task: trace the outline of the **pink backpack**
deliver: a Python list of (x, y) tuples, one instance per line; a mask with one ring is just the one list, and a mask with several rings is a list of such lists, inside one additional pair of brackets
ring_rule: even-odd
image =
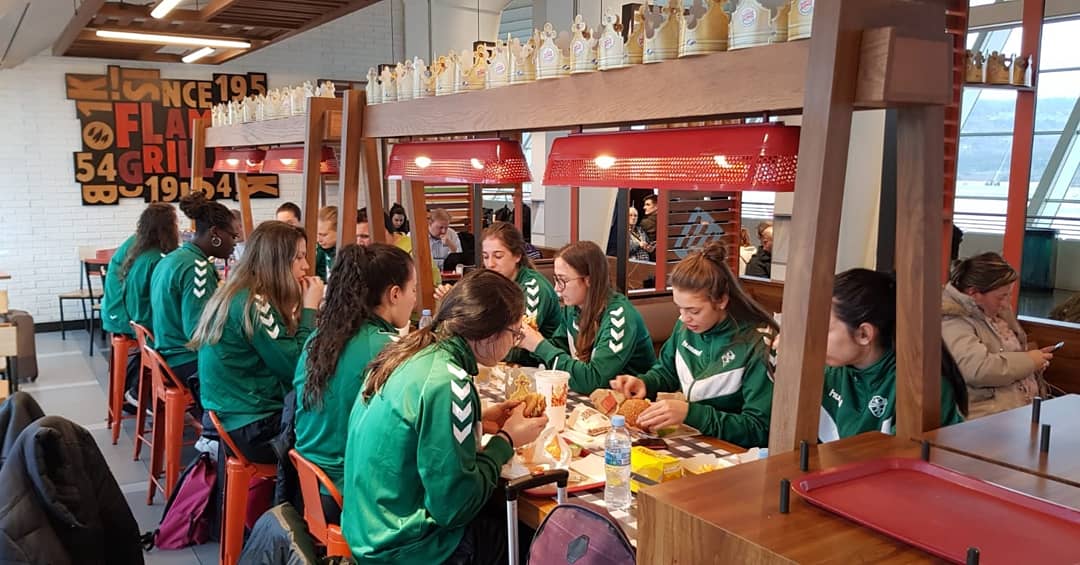
[(208, 542), (210, 535), (210, 524), (212, 516), (210, 505), (213, 490), (216, 484), (216, 472), (215, 465), (208, 454), (203, 453), (181, 474), (178, 483), (165, 507), (159, 527), (156, 531), (142, 537), (147, 550), (155, 546), (162, 549), (179, 549)]
[(636, 561), (636, 552), (629, 539), (616, 520), (605, 510), (595, 506), (579, 503), (557, 505), (542, 522), (534, 537), (530, 548), (528, 561), (529, 565), (634, 565)]

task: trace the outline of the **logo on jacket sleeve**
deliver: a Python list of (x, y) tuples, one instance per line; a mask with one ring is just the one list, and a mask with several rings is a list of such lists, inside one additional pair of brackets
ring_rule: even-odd
[(267, 334), (272, 339), (276, 339), (280, 334), (280, 327), (277, 325), (269, 303), (265, 299), (260, 296), (256, 296), (256, 307), (258, 311), (257, 317)]
[(888, 402), (885, 398), (879, 395), (874, 395), (868, 403), (868, 409), (874, 417), (880, 418), (884, 415)]
[(612, 353), (620, 353), (624, 348), (623, 339), (625, 331), (625, 310), (623, 306), (609, 312), (609, 320), (611, 324), (610, 335), (611, 339), (608, 342), (608, 346)]
[(538, 281), (534, 278), (530, 278), (525, 284), (526, 297), (526, 315), (533, 318), (537, 317), (540, 300), (539, 293), (540, 289), (538, 285)]
[(473, 407), (470, 399), (471, 393), (471, 386), (468, 373), (464, 370), (448, 362), (446, 368), (452, 377), (450, 384), (452, 395), (451, 401), (452, 423), (452, 430), (455, 438), (460, 444), (464, 444), (468, 437), (473, 434)]
[(207, 282), (208, 266), (207, 261), (204, 260), (194, 259), (195, 267), (194, 269), (195, 275), (194, 281), (195, 287), (192, 292), (195, 297), (202, 298), (207, 292), (206, 286)]

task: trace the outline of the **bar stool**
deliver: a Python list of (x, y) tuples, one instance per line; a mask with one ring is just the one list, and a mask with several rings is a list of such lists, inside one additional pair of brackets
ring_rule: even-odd
[[(142, 443), (153, 449), (153, 442), (152, 429), (146, 427), (146, 413), (152, 404), (151, 379), (147, 377), (150, 373), (150, 365), (145, 355), (140, 355), (140, 362), (137, 409), (135, 417), (136, 423), (134, 442), (134, 460), (139, 460)], [(153, 334), (145, 327), (135, 322), (129, 322), (135, 333), (136, 339), (140, 352), (146, 349), (154, 340)]]
[(318, 542), (326, 547), (328, 557), (352, 557), (351, 550), (343, 535), (339, 524), (327, 524), (322, 508), (320, 485), (324, 487), (339, 506), (343, 508), (342, 496), (328, 476), (320, 468), (293, 449), (288, 452), (297, 472), (304, 506), (304, 518), (310, 533)]
[(246, 513), (250, 482), (256, 478), (275, 478), (277, 474), (277, 464), (258, 464), (249, 462), (239, 450), (220, 422), (214, 411), (206, 411), (220, 436), (220, 440), (226, 446), (225, 481), (223, 492), (224, 501), (221, 518), (220, 564), (225, 565), (235, 565), (242, 551)]
[[(141, 352), (151, 369), (153, 418), (152, 427), (152, 443), (147, 502), (151, 506), (157, 488), (161, 490), (167, 500), (170, 497), (178, 479), (181, 469), (180, 459), (182, 446), (195, 443), (182, 441), (187, 410), (195, 405), (195, 400), (189, 389), (175, 375), (160, 353), (148, 346), (144, 346)], [(192, 425), (197, 439), (202, 433), (202, 425), (193, 421)], [(164, 471), (164, 484), (158, 479)]]
[(123, 413), (124, 394), (125, 390), (127, 357), (131, 347), (138, 347), (137, 341), (129, 336), (122, 334), (114, 334), (111, 339), (112, 347), (112, 354), (110, 360), (109, 394), (108, 398), (107, 425), (112, 429), (112, 444), (116, 446), (120, 433), (122, 420), (134, 417)]

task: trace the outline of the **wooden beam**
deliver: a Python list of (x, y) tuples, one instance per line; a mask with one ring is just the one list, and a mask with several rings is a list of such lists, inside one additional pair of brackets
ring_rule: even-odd
[(388, 238), (385, 223), (383, 188), (377, 140), (364, 138), (362, 142), (364, 178), (367, 196), (369, 224), (373, 241), (391, 243)]
[(191, 180), (190, 184), (191, 190), (200, 190), (203, 183), (206, 166), (205, 162), (207, 125), (202, 118), (196, 118), (192, 120), (191, 152), (192, 150), (191, 163)]
[[(148, 19), (152, 18), (151, 13), (155, 4), (138, 5), (107, 2), (95, 15), (113, 18), (143, 18)], [(204, 23), (200, 11), (179, 9), (174, 9), (164, 18), (156, 21), (167, 22), (189, 22)]]
[[(307, 116), (293, 116), (293, 117), (234, 125), (213, 127), (207, 131), (207, 147), (228, 147), (291, 144), (303, 143), (306, 138), (306, 129), (308, 125)], [(325, 121), (325, 131), (322, 135), (323, 141), (333, 141), (340, 140), (342, 135), (342, 112), (335, 108), (329, 111)], [(314, 98), (311, 100), (331, 100), (326, 98)]]
[(83, 29), (84, 29), (105, 3), (106, 0), (84, 0), (80, 6), (76, 9), (71, 19), (57, 40), (53, 45), (52, 54), (55, 56), (61, 56), (65, 55), (67, 51)]
[(356, 242), (356, 218), (360, 187), (361, 136), (363, 113), (363, 91), (349, 90), (344, 93), (342, 116), (342, 139), (339, 159), (340, 165), (340, 180), (338, 188), (338, 209), (339, 213), (338, 230), (338, 247)]
[(208, 21), (234, 4), (238, 0), (211, 0), (208, 5), (200, 10), (200, 16), (203, 21)]
[(247, 181), (247, 173), (235, 173), (235, 180), (240, 207), (244, 240), (246, 241), (254, 228), (253, 214), (251, 206), (250, 192), (250, 188)]
[(319, 98), (310, 98), (305, 129), (305, 157), (303, 173), (303, 182), (304, 190), (301, 203), (302, 213), (307, 234), (307, 249), (310, 273), (315, 274), (315, 253), (318, 213), (320, 206), (320, 194), (321, 180), (320, 165), (328, 112), (338, 103), (337, 99)]
[(435, 307), (433, 262), (430, 246), (428, 242), (426, 193), (424, 183), (417, 181), (408, 181), (411, 198), (412, 214), (413, 221), (411, 235), (413, 243), (413, 252), (420, 284), (420, 291), (419, 301), (424, 309), (429, 309), (434, 312)]

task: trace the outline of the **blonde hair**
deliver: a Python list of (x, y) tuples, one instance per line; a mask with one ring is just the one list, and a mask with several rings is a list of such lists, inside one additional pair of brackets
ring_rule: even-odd
[(233, 298), (243, 289), (249, 292), (243, 311), (243, 330), (249, 340), (253, 334), (253, 304), (258, 295), (280, 313), (290, 334), (296, 331), (298, 323), (298, 308), (301, 298), (300, 284), (292, 274), (292, 264), (296, 257), (298, 243), (306, 240), (304, 230), (279, 221), (268, 221), (260, 224), (252, 233), (246, 244), (245, 251), (223, 287), (213, 294), (203, 311), (188, 348), (194, 350), (206, 345), (212, 345), (220, 341)]
[(429, 223), (436, 221), (445, 221), (449, 223), (451, 221), (451, 217), (447, 210), (443, 208), (437, 208), (430, 211), (429, 218)]
[(325, 206), (318, 211), (318, 221), (329, 222), (336, 226), (338, 219), (338, 210), (336, 206)]

